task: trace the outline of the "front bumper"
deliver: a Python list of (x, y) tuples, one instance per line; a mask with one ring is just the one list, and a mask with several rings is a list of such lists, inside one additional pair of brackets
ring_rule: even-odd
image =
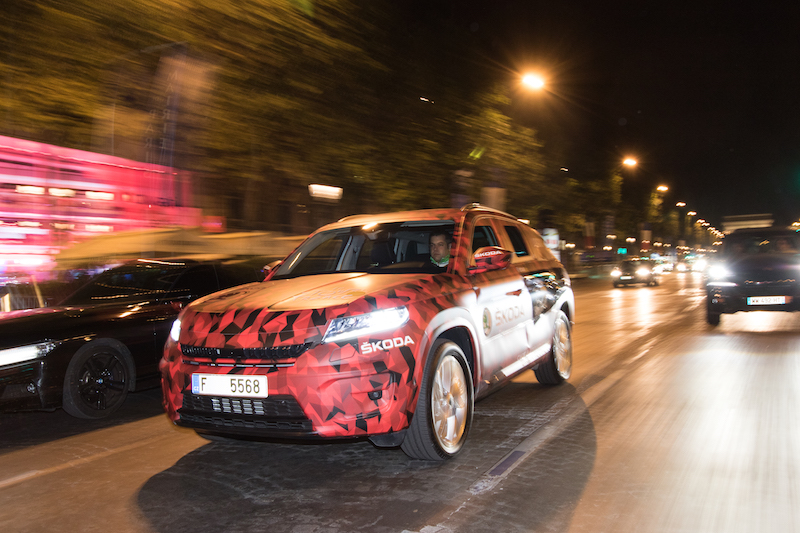
[[(164, 405), (169, 417), (178, 425), (212, 433), (251, 436), (292, 438), (341, 438), (394, 433), (407, 427), (415, 400), (416, 389), (414, 379), (415, 357), (410, 346), (394, 346), (364, 355), (356, 342), (344, 344), (319, 344), (309, 347), (300, 355), (281, 358), (257, 358), (251, 353), (242, 357), (208, 357), (193, 347), (184, 347), (171, 341), (166, 344), (161, 366)], [(269, 395), (262, 398), (250, 398), (198, 395), (192, 393), (192, 377), (194, 373), (233, 375), (266, 375)]]
[(615, 284), (622, 285), (643, 283), (648, 284), (652, 283), (656, 279), (654, 276), (650, 275), (643, 276), (639, 275), (632, 275), (624, 274), (619, 276), (620, 277), (613, 278)]
[[(710, 311), (721, 313), (733, 313), (741, 311), (800, 311), (800, 286), (795, 283), (778, 283), (762, 282), (745, 285), (741, 284), (717, 284), (711, 283), (707, 285), (707, 306)], [(759, 303), (768, 297), (784, 298), (784, 303)]]
[(17, 411), (53, 408), (57, 406), (48, 396), (52, 396), (42, 387), (45, 364), (43, 360), (36, 360), (17, 364), (0, 367), (0, 411)]

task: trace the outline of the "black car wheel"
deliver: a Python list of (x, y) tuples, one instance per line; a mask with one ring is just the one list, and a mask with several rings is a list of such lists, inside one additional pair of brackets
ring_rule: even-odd
[(539, 383), (546, 385), (558, 385), (571, 376), (572, 360), (571, 326), (568, 318), (564, 312), (559, 310), (554, 323), (554, 331), (551, 350), (546, 360), (533, 369)]
[(711, 308), (711, 306), (707, 306), (706, 320), (708, 324), (714, 326), (719, 325), (721, 313)]
[(99, 344), (78, 352), (69, 363), (65, 378), (63, 394), (63, 407), (66, 412), (77, 418), (96, 419), (107, 417), (120, 408), (126, 398), (130, 385), (130, 375), (127, 357), (111, 346)]
[(471, 375), (464, 353), (455, 343), (447, 341), (437, 346), (429, 359), (420, 389), (417, 407), (401, 447), (406, 454), (413, 458), (427, 460), (440, 460), (452, 457), (460, 451), (470, 429), (474, 403)]

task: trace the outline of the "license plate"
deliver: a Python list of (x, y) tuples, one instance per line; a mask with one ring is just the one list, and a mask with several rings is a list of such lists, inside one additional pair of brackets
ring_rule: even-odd
[(623, 275), (625, 276), (620, 276), (620, 279), (623, 280), (628, 280), (633, 279), (633, 276)]
[(263, 375), (236, 375), (204, 374), (192, 374), (192, 393), (196, 395), (204, 395), (236, 397), (264, 398), (268, 396), (268, 388), (267, 377)]
[(781, 305), (786, 304), (786, 296), (765, 296), (761, 297), (747, 297), (747, 305)]

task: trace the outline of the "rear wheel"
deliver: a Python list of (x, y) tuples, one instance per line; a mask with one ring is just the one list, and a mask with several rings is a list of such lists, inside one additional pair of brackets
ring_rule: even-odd
[(105, 345), (97, 345), (78, 352), (69, 363), (64, 382), (62, 406), (67, 413), (77, 418), (96, 419), (107, 417), (120, 408), (126, 397), (131, 384), (127, 357), (111, 346)]
[(539, 383), (546, 385), (555, 385), (561, 383), (570, 377), (572, 365), (572, 356), (571, 325), (567, 316), (563, 311), (559, 310), (554, 323), (554, 331), (551, 350), (545, 361), (544, 361), (534, 368), (534, 372)]
[(456, 343), (446, 341), (436, 347), (428, 362), (420, 389), (417, 406), (401, 448), (409, 457), (426, 460), (441, 460), (455, 456), (462, 448), (470, 428), (472, 419), (474, 402), (471, 375), (464, 353)]

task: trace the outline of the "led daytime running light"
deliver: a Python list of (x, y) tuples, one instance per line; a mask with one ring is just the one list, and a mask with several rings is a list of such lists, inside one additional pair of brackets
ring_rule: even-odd
[(359, 315), (337, 318), (332, 321), (322, 341), (323, 343), (340, 341), (370, 334), (397, 329), (408, 321), (409, 313), (406, 307), (398, 307)]

